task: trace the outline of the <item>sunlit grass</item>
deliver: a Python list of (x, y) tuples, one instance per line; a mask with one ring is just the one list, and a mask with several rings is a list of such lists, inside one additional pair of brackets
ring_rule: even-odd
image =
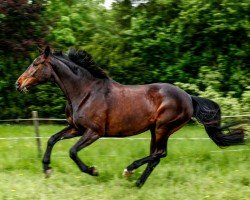
[[(249, 155), (250, 151), (249, 146), (237, 146), (224, 149), (220, 149), (210, 140), (169, 140), (168, 151), (168, 157), (162, 160), (156, 168), (146, 183), (141, 189), (137, 189), (133, 184), (143, 171), (144, 167), (139, 168), (131, 178), (127, 179), (121, 176), (123, 169), (129, 164), (135, 160), (148, 154), (150, 140), (99, 140), (79, 153), (80, 157), (87, 165), (96, 165), (100, 173), (100, 177), (93, 177), (81, 173), (77, 167), (69, 157), (67, 152), (70, 148), (78, 139), (72, 139), (59, 142), (55, 147), (52, 156), (52, 161), (53, 173), (50, 179), (45, 179), (42, 172), (41, 158), (37, 158), (37, 149), (35, 139), (22, 139), (18, 140), (0, 140), (0, 199), (103, 199), (107, 200), (114, 199), (152, 199), (156, 200), (160, 199), (164, 200), (169, 199), (211, 199), (248, 200), (250, 195)], [(0, 125), (0, 137), (30, 137), (34, 136), (34, 131), (32, 126), (22, 125)], [(172, 138), (180, 138), (207, 137), (202, 127), (187, 126), (172, 136)], [(41, 125), (40, 130), (41, 136), (47, 137), (63, 128), (62, 126), (54, 125)], [(147, 138), (151, 136), (148, 132), (135, 137)], [(43, 151), (45, 147), (47, 139), (43, 137), (42, 142)]]

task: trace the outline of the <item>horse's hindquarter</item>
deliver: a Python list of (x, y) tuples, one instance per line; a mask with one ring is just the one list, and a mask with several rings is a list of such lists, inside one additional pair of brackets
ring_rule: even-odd
[(186, 93), (186, 92), (175, 86), (170, 84), (159, 84), (162, 86), (161, 90), (163, 94), (162, 94), (164, 98), (163, 98), (162, 102), (157, 111), (156, 124), (156, 128), (159, 129), (169, 132), (168, 134), (171, 134), (180, 128), (191, 119), (193, 113), (193, 109), (192, 102), (190, 95)]

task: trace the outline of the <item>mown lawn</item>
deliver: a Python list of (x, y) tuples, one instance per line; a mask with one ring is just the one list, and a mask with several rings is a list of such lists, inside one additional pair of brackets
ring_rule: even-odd
[[(191, 140), (188, 138), (205, 138), (207, 136), (202, 127), (194, 126), (186, 126), (172, 136), (168, 146), (168, 157), (162, 160), (151, 175), (145, 185), (140, 190), (133, 185), (145, 167), (140, 167), (131, 178), (127, 179), (121, 176), (123, 169), (129, 164), (135, 160), (148, 155), (150, 139), (132, 139), (135, 138), (149, 138), (149, 133), (145, 133), (134, 137), (130, 140), (125, 139), (121, 140), (112, 140), (110, 139), (100, 140), (80, 152), (80, 157), (87, 165), (96, 165), (100, 173), (100, 177), (93, 177), (81, 173), (73, 162), (68, 156), (68, 150), (78, 139), (66, 140), (58, 143), (55, 147), (52, 156), (52, 161), (53, 173), (50, 179), (45, 179), (42, 173), (41, 158), (37, 158), (37, 149), (35, 139), (16, 139), (12, 137), (30, 137), (34, 136), (33, 126), (24, 125), (0, 125), (0, 199), (46, 199), (50, 200), (63, 199), (91, 199), (95, 200), (100, 199), (111, 200), (115, 199), (144, 200), (180, 200), (197, 200), (204, 199), (219, 200), (223, 199), (230, 200), (250, 200), (250, 175), (249, 171), (250, 161), (250, 146), (237, 146), (224, 149), (220, 149), (210, 140), (205, 139), (197, 140)], [(63, 128), (61, 125), (41, 125), (40, 130), (41, 136), (47, 137)], [(44, 151), (47, 138), (42, 138), (42, 145)], [(2, 139), (8, 137), (10, 139)]]

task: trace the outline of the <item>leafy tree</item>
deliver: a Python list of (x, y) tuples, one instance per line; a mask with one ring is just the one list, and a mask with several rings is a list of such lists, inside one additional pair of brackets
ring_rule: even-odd
[(57, 19), (53, 27), (51, 27), (51, 33), (48, 37), (48, 40), (52, 43), (54, 48), (65, 49), (73, 46), (78, 47), (85, 46), (90, 40), (93, 34), (100, 31), (101, 29), (105, 29), (105, 26), (102, 25), (102, 21), (105, 21), (105, 16), (104, 14), (105, 8), (101, 5), (102, 1), (100, 0), (83, 0), (79, 1), (73, 0), (69, 1), (53, 0), (50, 3), (47, 8), (47, 13), (52, 17)]
[(244, 89), (249, 83), (249, 64), (248, 60), (250, 39), (249, 36), (249, 14), (248, 10), (250, 5), (249, 1), (244, 0), (236, 2), (227, 0), (204, 2), (205, 1), (192, 0), (187, 3), (186, 1), (174, 1), (170, 0), (166, 1), (156, 0), (150, 2), (144, 6), (138, 7), (139, 13), (132, 23), (133, 47), (134, 56), (138, 57), (139, 63), (135, 64), (145, 66), (147, 71), (152, 74), (150, 81), (154, 81), (173, 82), (177, 81), (184, 82), (193, 82), (197, 84), (202, 88), (206, 87), (206, 84), (211, 84), (199, 80), (198, 73), (199, 75), (202, 66), (207, 66), (211, 72), (216, 71), (221, 74), (218, 87), (224, 91), (236, 91), (236, 96), (240, 96)]
[(37, 47), (37, 45), (41, 45), (45, 43), (44, 35), (48, 33), (46, 24), (41, 16), (44, 9), (44, 1), (15, 1), (3, 0), (0, 5), (0, 30), (1, 28), (0, 37), (0, 75), (1, 79), (0, 84), (0, 104), (1, 108), (5, 108), (1, 112), (0, 118), (13, 118), (25, 116), (28, 116), (30, 111), (27, 106), (35, 101), (35, 96), (31, 95), (28, 97), (21, 97), (19, 93), (15, 91), (14, 85), (17, 78), (21, 73), (32, 62), (33, 52)]
[(186, 71), (189, 72), (191, 71), (194, 78), (200, 71), (200, 66), (209, 66), (211, 71), (218, 71), (222, 75), (220, 80), (221, 84), (220, 89), (224, 91), (236, 91), (236, 95), (239, 96), (243, 91), (245, 87), (250, 83), (246, 80), (249, 75), (249, 62), (247, 62), (247, 55), (249, 55), (249, 44), (250, 40), (249, 35), (249, 30), (250, 26), (249, 19), (249, 14), (248, 10), (250, 5), (249, 1), (237, 1), (237, 2), (225, 0), (217, 1), (205, 2), (193, 0), (188, 4), (182, 4), (182, 11), (177, 19), (173, 24), (173, 28), (170, 32), (175, 33), (175, 39), (180, 41), (176, 44), (178, 49), (178, 57), (180, 58), (188, 52), (193, 61), (191, 63), (186, 61)]
[[(122, 83), (129, 84), (138, 84), (156, 82), (164, 82), (175, 83), (194, 95), (200, 95), (219, 101), (226, 112), (242, 113), (249, 110), (250, 104), (249, 100), (250, 70), (249, 62), (250, 48), (250, 25), (249, 18), (250, 0), (218, 0), (206, 1), (192, 0), (188, 1), (180, 0), (151, 0), (135, 7), (132, 0), (116, 0), (111, 10), (107, 10), (102, 6), (103, 0), (42, 0), (30, 1), (24, 0), (18, 1), (2, 0), (0, 4), (0, 77), (0, 106), (5, 108), (1, 113), (0, 118), (29, 116), (31, 110), (38, 110), (41, 116), (49, 116), (62, 117), (65, 102), (59, 89), (49, 84), (37, 87), (27, 96), (22, 96), (14, 91), (14, 83), (16, 79), (27, 67), (37, 55), (36, 46), (40, 44), (50, 43), (53, 48), (65, 51), (72, 46), (87, 50), (101, 67), (107, 70), (112, 78)], [(236, 110), (229, 109), (233, 103)]]
[(44, 44), (45, 40), (43, 36), (47, 34), (46, 26), (44, 21), (39, 17), (44, 9), (43, 5), (44, 1), (43, 0), (37, 1), (18, 1), (2, 0), (0, 6), (0, 30), (1, 28), (0, 37), (0, 51), (1, 55), (11, 55), (14, 57), (23, 55), (28, 56), (30, 50), (34, 49), (34, 46)]

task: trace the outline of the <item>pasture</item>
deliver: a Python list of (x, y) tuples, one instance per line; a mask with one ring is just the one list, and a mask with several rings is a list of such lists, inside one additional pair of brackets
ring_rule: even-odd
[[(198, 140), (192, 140), (188, 138), (208, 138), (202, 126), (186, 126), (172, 136), (168, 144), (168, 154), (167, 158), (162, 159), (160, 164), (156, 168), (143, 187), (139, 189), (134, 186), (136, 180), (145, 167), (138, 168), (132, 178), (124, 178), (122, 175), (123, 169), (129, 164), (135, 160), (148, 155), (150, 139), (135, 139), (138, 138), (149, 138), (150, 136), (148, 132), (126, 139), (117, 140), (111, 139), (103, 139), (99, 140), (79, 153), (82, 160), (89, 165), (95, 165), (99, 171), (99, 177), (93, 177), (81, 173), (77, 167), (69, 157), (68, 150), (78, 139), (65, 140), (56, 144), (52, 154), (52, 162), (53, 174), (49, 179), (45, 179), (42, 171), (41, 158), (37, 158), (37, 149), (35, 139), (27, 139), (23, 138), (16, 139), (12, 137), (30, 137), (34, 136), (34, 131), (32, 126), (24, 125), (6, 125), (0, 125), (0, 199), (33, 199), (46, 199), (50, 200), (57, 199), (91, 199), (110, 200), (114, 199), (145, 200), (179, 200), (198, 200), (203, 199), (220, 200), (224, 199), (231, 200), (246, 200), (250, 199), (250, 179), (249, 166), (250, 150), (249, 146), (238, 146), (222, 149), (218, 148), (211, 140), (204, 139)], [(61, 125), (41, 125), (40, 130), (41, 136), (47, 137), (63, 128)], [(42, 143), (43, 151), (45, 149), (47, 138), (43, 138)], [(8, 137), (13, 139), (2, 139)], [(176, 138), (186, 138), (180, 140)]]

